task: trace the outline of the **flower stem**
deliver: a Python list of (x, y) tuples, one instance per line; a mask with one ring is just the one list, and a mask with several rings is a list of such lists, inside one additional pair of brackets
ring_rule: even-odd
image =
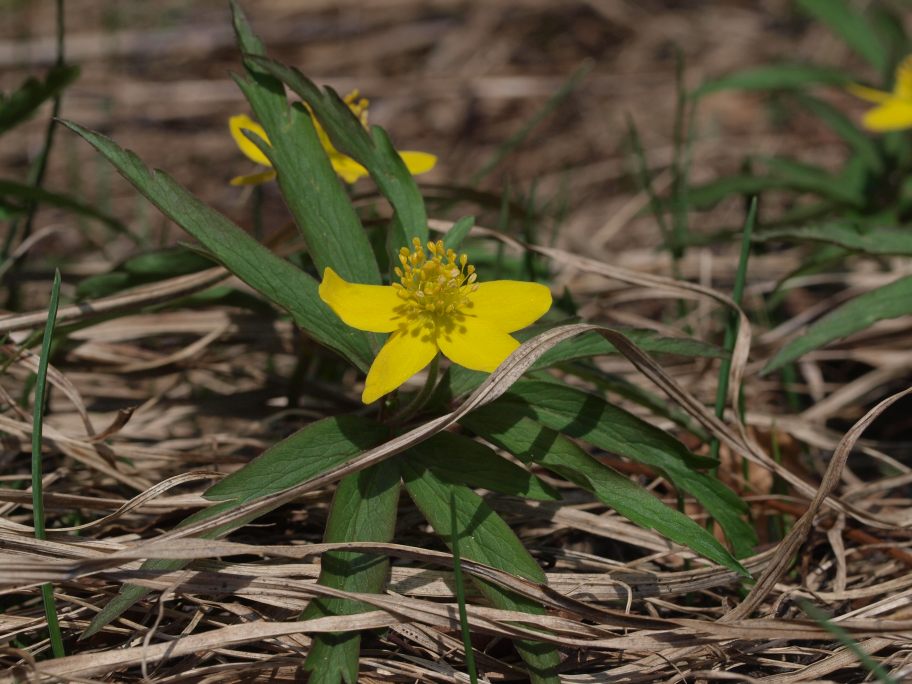
[(426, 404), (432, 393), (436, 384), (439, 362), (439, 352), (432, 360), (428, 370), (427, 378), (424, 386), (421, 390), (414, 398), (401, 412), (390, 419), (390, 423), (401, 424), (406, 422), (417, 414)]

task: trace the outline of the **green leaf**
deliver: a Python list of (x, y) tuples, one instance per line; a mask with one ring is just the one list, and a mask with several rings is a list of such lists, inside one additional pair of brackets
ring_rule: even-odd
[(79, 68), (75, 66), (54, 66), (48, 72), (44, 80), (39, 80), (32, 77), (27, 79), (19, 88), (7, 95), (0, 94), (0, 135), (32, 116), (40, 105), (47, 100), (55, 96), (74, 81), (79, 76)]
[(63, 209), (84, 216), (98, 220), (115, 231), (126, 235), (136, 242), (137, 240), (122, 223), (113, 217), (67, 195), (51, 192), (31, 185), (19, 183), (15, 181), (0, 179), (0, 203), (9, 209), (21, 212), (26, 210), (29, 204), (36, 203)]
[(648, 529), (653, 529), (668, 538), (719, 564), (746, 575), (750, 575), (709, 532), (686, 515), (667, 506), (642, 487), (591, 456), (558, 432), (542, 426), (519, 412), (492, 405), (478, 409), (460, 422), (480, 436), (513, 454), (521, 460), (535, 462), (593, 494), (600, 500), (634, 523)]
[(778, 179), (788, 187), (803, 192), (812, 192), (824, 197), (856, 206), (864, 206), (865, 198), (861, 188), (855, 183), (856, 179), (850, 175), (834, 175), (821, 167), (778, 156), (759, 156), (755, 160), (766, 165), (771, 176)]
[(560, 495), (554, 488), (520, 466), (505, 459), (488, 447), (462, 435), (443, 431), (409, 450), (409, 458), (414, 464), (431, 470), (435, 476), (448, 483), (478, 487), (505, 494), (537, 500), (560, 500)]
[[(276, 171), (280, 190), (307, 244), (309, 252), (319, 273), (329, 266), (348, 281), (370, 284), (380, 284), (380, 274), (368, 239), (351, 202), (318, 138), (310, 114), (297, 107), (289, 106), (282, 83), (247, 59), (245, 63), (249, 78), (236, 77), (236, 81), (253, 109), (256, 118), (268, 134), (269, 144), (254, 135), (247, 136), (267, 155)], [(241, 49), (249, 54), (262, 54), (262, 45), (253, 34), (239, 6), (232, 3), (235, 29)]]
[(806, 12), (829, 27), (836, 34), (853, 50), (870, 64), (882, 75), (886, 72), (889, 57), (881, 40), (868, 21), (864, 13), (856, 9), (846, 0), (798, 0), (798, 5)]
[[(343, 415), (324, 419), (311, 424), (271, 447), (242, 468), (214, 485), (206, 491), (205, 498), (215, 501), (229, 501), (234, 505), (294, 486), (316, 476), (361, 452), (380, 443), (389, 436), (387, 428), (364, 418)], [(207, 508), (199, 519), (208, 519)]]
[(463, 241), (468, 235), (475, 223), (475, 216), (467, 216), (461, 218), (453, 224), (452, 228), (447, 232), (443, 239), (446, 248), (449, 249), (459, 250)]
[(760, 67), (733, 73), (704, 83), (692, 93), (692, 97), (701, 97), (711, 93), (728, 90), (768, 91), (804, 89), (813, 85), (832, 85), (841, 86), (851, 82), (851, 78), (842, 70), (803, 64), (781, 64)]
[(875, 255), (912, 256), (912, 233), (907, 229), (885, 227), (881, 228), (865, 229), (857, 224), (849, 222), (830, 223), (789, 228), (766, 230), (755, 238), (756, 241), (797, 241), (820, 242), (836, 245), (855, 251)]
[(103, 297), (128, 288), (164, 279), (197, 272), (213, 266), (213, 261), (200, 253), (183, 247), (170, 247), (162, 249), (153, 250), (129, 259), (109, 272), (91, 276), (81, 281), (77, 287), (77, 297), (81, 299)]
[(787, 344), (763, 369), (764, 374), (774, 371), (808, 353), (829, 343), (865, 329), (880, 320), (895, 318), (912, 313), (912, 276), (906, 276), (881, 287), (861, 295), (843, 304), (811, 325), (804, 333)]
[[(209, 488), (205, 494), (206, 498), (220, 503), (201, 510), (182, 521), (181, 526), (212, 518), (247, 501), (276, 492), (314, 478), (327, 470), (352, 458), (361, 452), (383, 442), (388, 436), (388, 429), (371, 421), (353, 416), (340, 416), (321, 420), (311, 424), (271, 447), (245, 466)], [(90, 636), (119, 616), (151, 590), (128, 583), (93, 619), (81, 638)], [(145, 570), (173, 571), (186, 565), (186, 561), (162, 560), (148, 560), (141, 567)], [(205, 538), (216, 538), (244, 525), (268, 511), (263, 510), (248, 520), (235, 521), (205, 534)]]
[[(400, 475), (396, 461), (388, 460), (342, 479), (334, 496), (324, 536), (324, 542), (354, 542), (359, 541), (390, 542), (394, 536), (400, 485)], [(369, 553), (329, 552), (322, 557), (319, 584), (346, 591), (361, 593), (381, 593), (388, 579), (389, 561), (387, 557)], [(311, 672), (309, 683), (314, 684), (335, 684), (342, 681), (351, 684), (357, 683), (360, 645), (360, 632), (315, 635), (303, 669)], [(332, 615), (349, 615), (372, 609), (360, 603), (336, 598), (319, 598), (310, 602), (302, 617), (306, 620)]]
[[(651, 353), (664, 353), (698, 357), (717, 358), (725, 354), (719, 347), (691, 338), (664, 337), (652, 330), (617, 327), (642, 350)], [(541, 356), (533, 365), (532, 370), (541, 370), (564, 362), (606, 354), (614, 354), (618, 352), (612, 344), (596, 333), (585, 333), (558, 344)], [(487, 373), (474, 371), (452, 364), (444, 374), (431, 401), (439, 404), (471, 392), (487, 378)], [(575, 322), (579, 319), (568, 319), (563, 321), (531, 326), (525, 330), (512, 334), (523, 342), (558, 325)]]
[[(664, 353), (690, 357), (718, 358), (724, 355), (723, 351), (717, 346), (692, 338), (665, 337), (652, 330), (619, 327), (618, 329), (641, 349), (650, 353)], [(615, 347), (602, 336), (594, 332), (584, 334), (562, 342), (541, 356), (531, 368), (536, 369), (547, 368), (566, 361), (608, 354), (618, 353)], [(579, 321), (569, 319), (559, 323), (549, 322), (545, 324), (533, 325), (513, 335), (522, 342), (556, 326)]]
[(741, 518), (747, 511), (744, 501), (713, 476), (695, 469), (717, 465), (715, 460), (694, 455), (673, 437), (630, 413), (607, 403), (599, 397), (568, 387), (537, 381), (519, 381), (504, 396), (491, 404), (520, 416), (530, 417), (547, 427), (572, 437), (582, 439), (599, 448), (628, 457), (658, 470), (677, 488), (694, 496), (720, 524), (738, 557), (749, 555), (757, 541), (753, 529)]
[(206, 256), (183, 246), (175, 246), (154, 250), (135, 256), (127, 260), (119, 268), (129, 274), (143, 277), (168, 278), (197, 272), (213, 266), (212, 260)]
[(909, 39), (903, 24), (904, 19), (903, 10), (908, 10), (910, 3), (906, 0), (893, 8), (889, 7), (882, 3), (870, 3), (865, 8), (868, 21), (874, 31), (878, 36), (887, 55), (895, 58), (900, 57), (908, 53)]
[[(409, 451), (401, 462), (402, 475), (409, 495), (436, 532), (448, 546), (452, 549), (452, 530), (458, 530), (460, 556), (542, 584), (547, 581), (544, 573), (505, 521), (479, 496), (464, 486), (446, 483), (411, 459)], [(531, 682), (556, 684), (559, 680), (555, 670), (561, 660), (553, 647), (526, 640), (516, 640), (516, 646), (530, 670)], [(482, 594), (497, 608), (541, 615), (545, 612), (541, 605), (503, 589), (496, 585), (472, 578)], [(455, 520), (451, 507), (454, 502)]]
[(267, 249), (221, 214), (202, 203), (162, 171), (150, 171), (134, 153), (119, 147), (110, 139), (70, 122), (63, 123), (84, 138), (114, 165), (118, 171), (163, 213), (206, 246), (218, 260), (242, 280), (291, 314), (296, 324), (317, 341), (343, 354), (364, 371), (368, 368), (373, 357), (365, 334), (345, 325), (319, 298), (317, 281)]
[(417, 237), (424, 243), (428, 238), (427, 217), (422, 197), (413, 178), (382, 128), (373, 125), (369, 133), (340, 97), (330, 88), (320, 89), (298, 70), (259, 56), (253, 56), (248, 61), (283, 82), (309, 105), (336, 147), (366, 168), (381, 192), (389, 201), (395, 212), (394, 224), (391, 234), (391, 255)]
[(769, 175), (730, 175), (700, 186), (690, 187), (689, 196), (691, 204), (697, 209), (710, 209), (724, 199), (733, 196), (747, 196), (758, 195), (768, 190), (789, 190), (804, 193), (814, 193), (821, 197), (856, 207), (864, 206), (865, 198), (862, 192), (848, 179), (835, 176), (821, 168), (782, 158), (757, 158), (768, 166)]
[(807, 94), (800, 93), (795, 96), (799, 104), (819, 118), (823, 122), (849, 145), (868, 169), (876, 173), (881, 173), (884, 168), (884, 161), (876, 143), (873, 138), (861, 130), (839, 109), (825, 101)]
[(265, 55), (266, 53), (264, 44), (260, 40), (253, 31), (238, 1), (236, 0), (229, 0), (229, 4), (232, 12), (232, 20), (237, 42), (243, 53), (251, 55)]

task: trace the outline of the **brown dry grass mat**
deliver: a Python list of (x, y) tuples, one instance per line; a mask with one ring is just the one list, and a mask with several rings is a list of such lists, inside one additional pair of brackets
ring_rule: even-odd
[[(296, 429), (322, 417), (361, 410), (354, 371), (339, 386), (302, 363), (302, 334), (274, 312), (222, 304), (186, 309), (179, 303), (218, 284), (251, 292), (221, 266), (60, 307), (57, 323), (70, 331), (48, 374), (50, 393), (43, 438), (49, 539), (34, 540), (28, 478), (32, 418), (28, 402), (38, 359), (30, 338), (47, 319), (48, 264), (61, 264), (67, 295), (82, 278), (108, 271), (136, 250), (134, 242), (50, 209), (41, 210), (32, 239), (19, 249), (31, 259), (22, 273), (22, 307), (0, 313), (0, 681), (298, 682), (312, 634), (364, 630), (359, 682), (468, 682), (451, 556), (411, 503), (401, 502), (395, 544), (321, 542), (335, 482), (444, 430), (459, 430), (459, 418), (503, 394), (545, 350), (583, 332), (599, 331), (621, 352), (596, 359), (597, 370), (659, 396), (666, 418), (622, 399), (625, 408), (699, 446), (698, 432), (721, 443), (720, 477), (746, 501), (762, 544), (742, 562), (757, 581), (750, 582), (627, 520), (561, 479), (536, 472), (566, 497), (558, 504), (484, 493), (548, 573), (543, 585), (464, 559), (462, 571), (546, 606), (543, 616), (494, 609), (469, 588), (467, 611), (481, 682), (526, 680), (510, 640), (529, 637), (558, 646), (567, 683), (874, 681), (859, 652), (892, 673), (896, 682), (912, 677), (912, 525), (909, 406), (912, 337), (908, 318), (880, 321), (840, 343), (802, 357), (793, 380), (759, 374), (764, 364), (807, 323), (852, 295), (867, 292), (910, 270), (897, 258), (890, 275), (859, 260), (838, 273), (810, 273), (792, 279), (782, 304), (794, 315), (773, 327), (749, 314), (808, 258), (803, 247), (787, 248), (752, 259), (743, 308), (728, 297), (737, 266), (737, 247), (692, 247), (672, 273), (645, 195), (632, 182), (622, 128), (626, 111), (635, 115), (660, 192), (670, 183), (673, 104), (673, 61), (672, 44), (683, 44), (692, 80), (788, 54), (851, 63), (845, 49), (817, 27), (795, 19), (787, 3), (545, 2), (308, 2), (261, 0), (244, 4), (274, 54), (344, 91), (355, 85), (376, 98), (376, 120), (416, 149), (432, 149), (444, 160), (425, 188), (439, 204), (476, 201), (494, 216), (503, 179), (561, 200), (560, 229), (531, 245), (480, 226), (473, 234), (500, 242), (510, 254), (535, 253), (549, 266), (556, 292), (572, 292), (585, 323), (557, 327), (526, 343), (475, 392), (445, 413), (311, 481), (188, 527), (176, 525), (207, 505), (205, 489)], [(240, 168), (224, 122), (243, 102), (226, 73), (239, 67), (223, 2), (115, 3), (88, 1), (71, 5), (70, 57), (83, 66), (83, 78), (65, 101), (65, 117), (113, 134), (240, 223), (250, 223), (246, 200), (225, 183)], [(743, 153), (800, 148), (821, 164), (839, 154), (842, 143), (816, 128), (775, 128), (753, 96), (732, 94), (707, 104), (693, 153), (695, 179), (713, 178), (735, 168)], [(79, 143), (64, 139), (49, 171), (48, 187), (72, 189), (124, 221), (150, 245), (183, 239)], [(625, 326), (719, 342), (725, 315), (735, 312), (741, 322), (732, 357), (729, 405), (745, 407), (717, 419), (711, 408), (718, 378), (715, 359), (647, 355), (616, 329)], [(13, 79), (53, 59), (51, 3), (10, 3), (0, 27), (0, 68)], [(583, 87), (469, 196), (460, 184), (587, 59), (594, 66)], [(316, 584), (327, 551), (369, 551), (393, 559), (385, 594), (354, 594)], [(695, 501), (678, 495), (659, 474), (608, 452), (596, 456), (706, 526), (709, 516)], [(88, 640), (74, 639), (127, 582), (154, 592)], [(298, 248), (277, 192), (267, 187), (262, 208), (265, 239), (290, 254)], [(0, 177), (21, 176), (43, 127), (34, 121), (22, 136), (0, 142)], [(39, 586), (52, 582), (69, 653), (51, 660)], [(298, 620), (304, 606), (317, 597), (355, 598), (369, 609), (355, 615)], [(725, 204), (701, 216), (695, 231), (709, 233), (741, 221), (741, 207)], [(227, 539), (207, 540), (194, 535), (266, 512)], [(140, 569), (146, 559), (183, 559), (187, 568), (163, 573)], [(828, 623), (807, 614), (803, 601), (826, 607)], [(687, 302), (687, 315), (668, 322), (677, 302)], [(792, 392), (810, 399), (802, 410), (787, 402)], [(452, 223), (432, 219), (430, 227), (446, 232)]]

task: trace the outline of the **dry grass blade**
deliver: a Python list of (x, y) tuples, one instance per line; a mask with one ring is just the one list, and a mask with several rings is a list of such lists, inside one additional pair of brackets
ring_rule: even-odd
[[(95, 431), (84, 401), (76, 388), (68, 378), (52, 365), (48, 363), (48, 381), (67, 396), (77, 410), (89, 437), (95, 437)], [(0, 346), (0, 351), (13, 361), (13, 366), (20, 366), (31, 373), (36, 373), (39, 365), (39, 356), (25, 349), (18, 348), (10, 344)]]
[[(50, 532), (51, 539), (58, 534), (60, 539), (68, 539), (70, 532), (87, 530), (97, 526), (103, 526), (115, 521), (130, 512), (142, 507), (152, 500), (159, 497), (172, 488), (188, 483), (204, 480), (218, 479), (222, 477), (222, 473), (210, 471), (191, 471), (164, 480), (154, 485), (135, 497), (125, 502), (115, 511), (97, 520), (74, 526), (53, 528)], [(28, 533), (32, 531), (31, 527), (0, 520), (0, 528), (6, 528), (14, 531)], [(4, 584), (2, 577), (0, 577), (0, 587)]]
[(748, 596), (722, 619), (726, 621), (738, 620), (751, 614), (762, 602), (780, 579), (792, 561), (794, 555), (805, 541), (810, 531), (814, 518), (826, 499), (834, 489), (840, 480), (845, 463), (855, 444), (870, 424), (878, 418), (885, 410), (904, 397), (912, 393), (912, 388), (908, 388), (881, 401), (861, 418), (845, 435), (834, 452), (817, 492), (805, 512), (780, 544), (776, 554)]
[[(205, 289), (229, 276), (229, 272), (222, 267), (215, 267), (193, 274), (171, 278), (161, 282), (135, 288), (131, 291), (61, 308), (58, 315), (58, 325), (72, 324), (90, 319), (100, 315), (119, 312), (170, 301)], [(38, 311), (30, 313), (0, 316), (0, 334), (32, 329), (44, 324), (47, 317), (47, 311)]]

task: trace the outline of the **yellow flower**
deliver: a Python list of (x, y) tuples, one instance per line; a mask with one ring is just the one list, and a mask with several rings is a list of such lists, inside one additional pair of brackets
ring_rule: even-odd
[(860, 98), (877, 105), (865, 114), (862, 121), (863, 126), (870, 131), (883, 132), (900, 130), (912, 127), (912, 55), (908, 55), (898, 66), (895, 73), (895, 80), (892, 93), (874, 89), (857, 84), (848, 85), (848, 91)]
[(400, 266), (394, 270), (400, 281), (389, 286), (357, 284), (345, 281), (330, 268), (326, 268), (319, 292), (321, 299), (349, 326), (366, 331), (391, 334), (370, 367), (361, 400), (367, 404), (394, 390), (430, 363), (439, 351), (452, 361), (472, 370), (491, 372), (520, 344), (510, 333), (530, 325), (551, 308), (550, 290), (541, 284), (507, 280), (478, 283), (474, 267), (468, 264), (467, 256), (445, 248), (442, 241), (427, 243), (427, 252), (416, 237), (411, 248), (403, 247), (399, 254)]
[[(270, 142), (263, 127), (245, 115), (234, 115), (229, 120), (229, 127), (231, 134), (241, 151), (252, 161), (262, 166), (269, 167), (267, 171), (236, 177), (229, 182), (233, 185), (251, 185), (263, 183), (274, 179), (276, 175), (268, 158), (257, 146), (244, 135), (243, 130), (251, 131), (268, 143)], [(338, 151), (332, 144), (326, 132), (316, 118), (312, 116), (315, 129), (321, 144), (337, 174), (347, 183), (352, 184), (362, 177), (368, 175), (368, 171), (359, 163)], [(431, 170), (436, 165), (437, 157), (431, 154), (422, 152), (403, 151), (399, 153), (410, 172), (415, 176)], [(367, 114), (369, 103), (367, 99), (361, 97), (356, 89), (344, 97), (344, 101), (366, 128), (368, 123)]]

